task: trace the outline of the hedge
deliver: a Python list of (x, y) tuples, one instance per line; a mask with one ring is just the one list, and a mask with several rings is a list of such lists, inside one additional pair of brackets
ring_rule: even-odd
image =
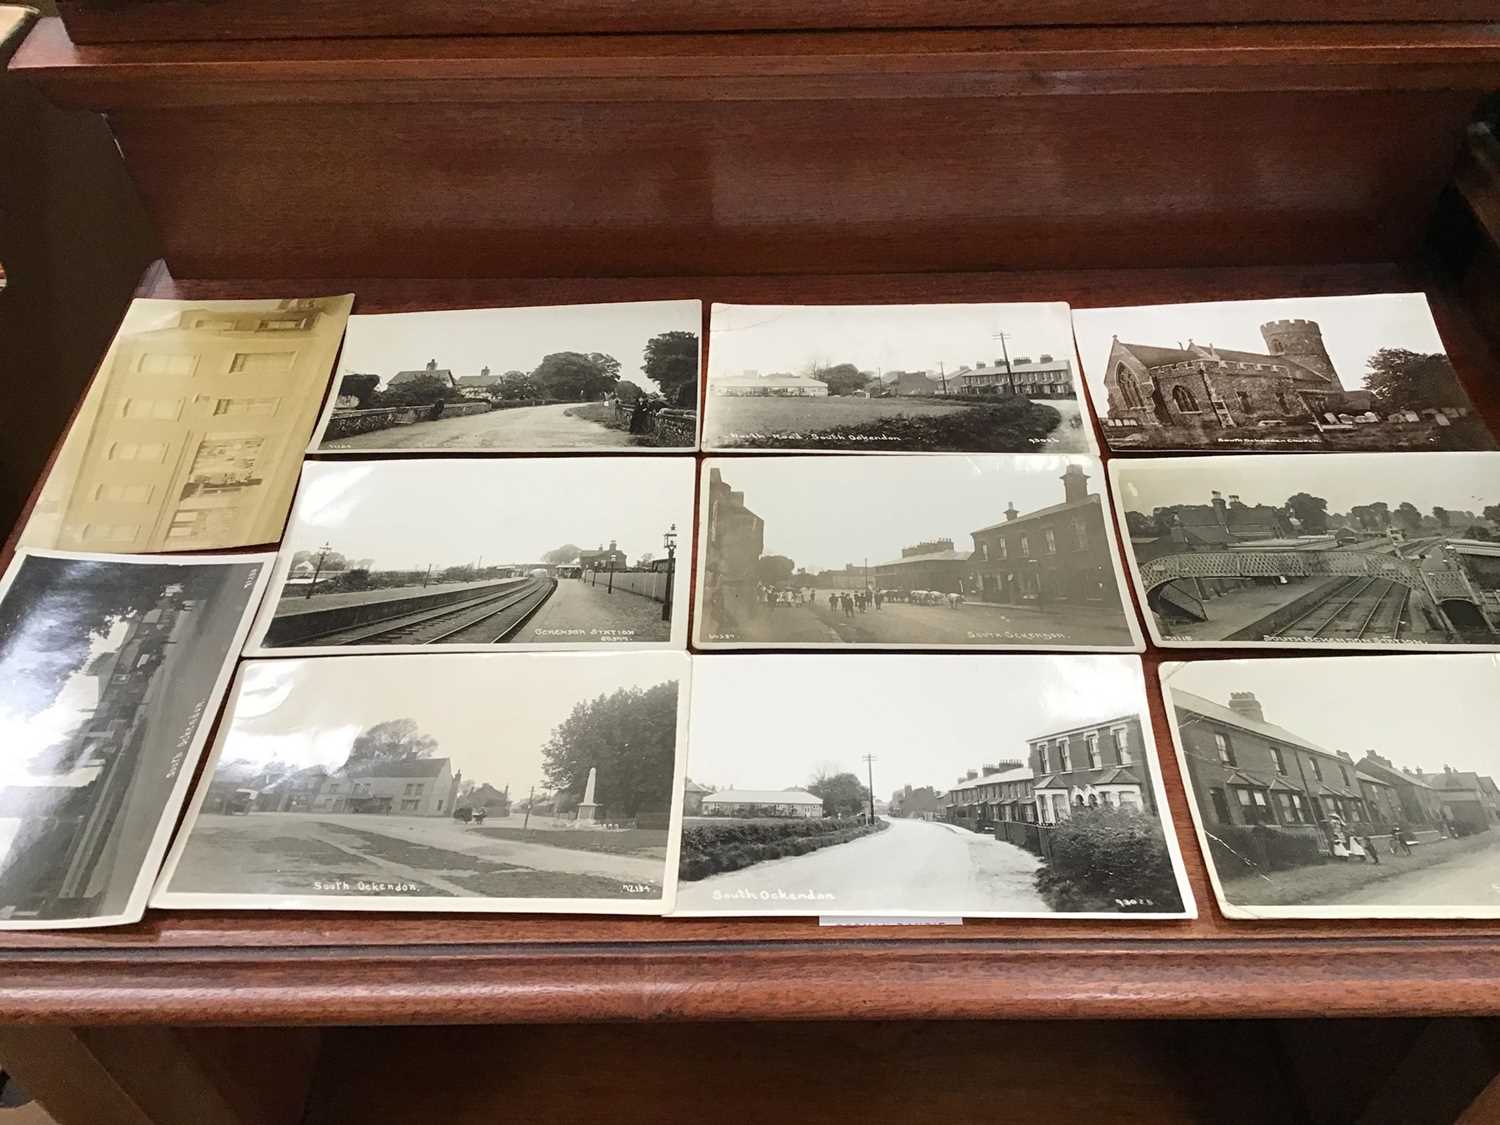
[(1048, 857), (1036, 873), (1036, 890), (1057, 911), (1175, 912), (1183, 908), (1168, 850), (1156, 817), (1127, 810), (1102, 808), (1074, 810), (1051, 831)]
[(1209, 840), (1216, 868), (1224, 878), (1247, 870), (1284, 870), (1319, 863), (1322, 859), (1317, 840), (1309, 834), (1290, 832), (1278, 827), (1263, 825), (1250, 827), (1218, 823), (1213, 828)]
[(683, 832), (679, 876), (682, 881), (696, 881), (715, 874), (730, 872), (769, 860), (805, 854), (829, 846), (844, 843), (886, 828), (888, 823), (878, 819), (871, 825), (852, 819), (822, 818), (799, 819), (776, 822), (735, 822), (687, 827)]

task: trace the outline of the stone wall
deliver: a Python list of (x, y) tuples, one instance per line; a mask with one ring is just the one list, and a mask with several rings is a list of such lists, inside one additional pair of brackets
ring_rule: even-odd
[[(434, 418), (432, 407), (404, 406), (335, 412), (330, 419), (325, 438), (336, 439)], [(468, 400), (461, 402), (444, 402), (438, 417), (464, 416), (488, 412), (493, 408), (488, 401)]]

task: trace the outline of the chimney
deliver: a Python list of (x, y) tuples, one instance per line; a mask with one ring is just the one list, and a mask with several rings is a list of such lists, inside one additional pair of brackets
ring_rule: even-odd
[(437, 367), (436, 360), (431, 358), (426, 365), (426, 371), (436, 371)]
[(1087, 485), (1088, 478), (1082, 467), (1076, 464), (1070, 464), (1061, 478), (1064, 486), (1065, 502), (1071, 503), (1081, 501), (1087, 498), (1088, 494)]
[(1044, 353), (1039, 357), (1039, 362), (1044, 364), (1053, 362), (1054, 358), (1051, 354)]
[(1236, 713), (1244, 717), (1260, 722), (1265, 722), (1262, 706), (1253, 692), (1243, 691), (1230, 693), (1229, 707)]
[(609, 550), (614, 553), (617, 549), (617, 542), (615, 539), (611, 539), (609, 543)]
[(491, 373), (491, 369), (488, 365), (482, 366), (482, 368), (480, 373), (481, 377), (489, 377)]
[(1229, 505), (1233, 507), (1243, 506), (1239, 494), (1229, 494), (1228, 499)]
[(1013, 521), (1018, 518), (1019, 513), (1014, 504), (1013, 501), (1009, 501), (1005, 514), (1007, 522)]
[(964, 779), (966, 781), (971, 781), (977, 779), (978, 775), (978, 770), (970, 769), (966, 771)]
[(1336, 752), (1337, 756), (1348, 763), (1353, 764), (1353, 757), (1346, 751), (1340, 750)]
[(1227, 509), (1223, 496), (1217, 489), (1212, 492), (1212, 505), (1214, 509), (1217, 521), (1220, 526), (1227, 529)]

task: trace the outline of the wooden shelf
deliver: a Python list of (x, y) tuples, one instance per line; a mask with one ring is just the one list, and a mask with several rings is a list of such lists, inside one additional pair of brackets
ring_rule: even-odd
[[(1228, 922), (1217, 913), (1188, 815), (1153, 670), (1161, 653), (1147, 654), (1152, 714), (1169, 801), (1201, 916), (1192, 922), (971, 921), (960, 927), (823, 929), (810, 919), (695, 920), (313, 913), (151, 913), (141, 925), (110, 930), (0, 934), (0, 1022), (278, 1023), (498, 1022), (666, 1019), (962, 1018), (1477, 1014), (1492, 1011), (1500, 980), (1500, 922)], [(385, 281), (368, 279), (175, 281), (159, 268), (144, 283), (143, 295), (202, 298), (262, 295), (305, 290), (355, 291), (358, 311), (673, 297), (734, 301), (905, 301), (1063, 299), (1081, 307), (1152, 301), (1324, 294), (1426, 288), (1460, 377), (1493, 426), (1500, 420), (1497, 362), (1455, 289), (1418, 268), (1377, 263), (1318, 267), (927, 275)]]

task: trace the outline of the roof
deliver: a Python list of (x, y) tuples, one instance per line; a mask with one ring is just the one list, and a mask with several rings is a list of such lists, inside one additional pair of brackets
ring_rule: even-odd
[(953, 550), (941, 550), (918, 555), (907, 556), (873, 564), (878, 567), (896, 566), (906, 564), (914, 564), (955, 561), (961, 562), (966, 561), (971, 557), (972, 552)]
[(1015, 520), (1006, 520), (980, 528), (970, 534), (976, 535), (993, 530), (1015, 528), (1031, 520), (1075, 509), (1083, 508), (1091, 504), (1099, 505), (1100, 499), (1098, 495), (1090, 493), (1080, 500), (1065, 502), (1020, 515)]
[(1106, 769), (1101, 777), (1090, 779), (1090, 783), (1096, 785), (1120, 784), (1129, 783), (1142, 784), (1142, 779), (1137, 772), (1135, 766), (1131, 765), (1119, 766)]
[(491, 374), (483, 374), (457, 377), (456, 384), (461, 387), (487, 387), (499, 384), (502, 380), (502, 376)]
[(688, 779), (684, 786), (684, 793), (710, 793), (711, 791), (709, 787)]
[(392, 386), (407, 382), (413, 381), (421, 377), (431, 377), (448, 381), (451, 385), (454, 381), (451, 370), (438, 368), (434, 369), (424, 368), (424, 369), (400, 371), (393, 375), (388, 385)]
[(1447, 547), (1461, 554), (1469, 554), (1483, 556), (1500, 557), (1500, 542), (1489, 542), (1480, 540), (1460, 539), (1451, 539), (1446, 541)]
[(402, 760), (375, 760), (346, 764), (339, 772), (346, 777), (369, 778), (402, 778), (435, 777), (450, 763), (448, 758), (417, 758)]
[(1430, 779), (1433, 775), (1424, 774), (1417, 775), (1373, 759), (1367, 755), (1356, 763), (1356, 772), (1365, 771), (1368, 776), (1394, 779), (1391, 784), (1400, 783), (1432, 789)]
[(712, 793), (704, 799), (704, 803), (754, 804), (823, 805), (823, 799), (803, 790), (792, 790), (770, 791), (728, 789)]
[(1011, 782), (1031, 780), (1033, 776), (1032, 770), (1026, 766), (1022, 766), (987, 774), (977, 778), (958, 783), (951, 787), (949, 792), (954, 793), (987, 785)]
[(1184, 689), (1173, 687), (1171, 691), (1173, 705), (1180, 709), (1192, 711), (1211, 719), (1303, 748), (1339, 761), (1345, 761), (1333, 752), (1280, 726), (1261, 720), (1257, 720)]
[(1129, 343), (1116, 340), (1116, 346), (1128, 352), (1148, 368), (1174, 363), (1195, 361), (1201, 357), (1194, 353), (1180, 348), (1166, 348), (1149, 345)]
[(1446, 791), (1464, 791), (1471, 790), (1478, 791), (1480, 787), (1479, 778), (1476, 772), (1470, 771), (1445, 771), (1443, 773), (1428, 775), (1432, 780), (1432, 787)]
[(1128, 713), (1071, 726), (1067, 728), (1057, 729), (1025, 739), (1029, 743), (1036, 742), (1098, 727), (1106, 727), (1133, 721), (1140, 723), (1140, 714)]

